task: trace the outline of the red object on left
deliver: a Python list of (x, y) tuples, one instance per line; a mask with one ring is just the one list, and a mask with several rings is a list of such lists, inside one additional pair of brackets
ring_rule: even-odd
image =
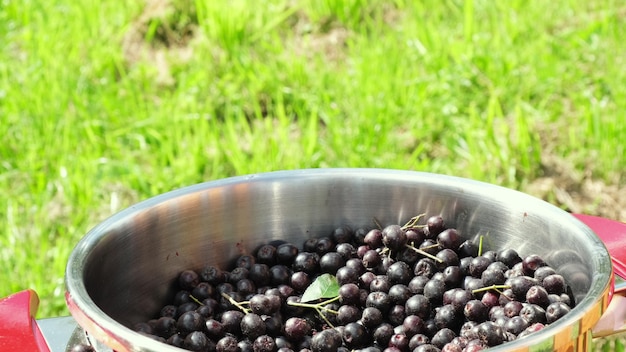
[(0, 332), (0, 351), (30, 351), (49, 352), (50, 350), (39, 328), (35, 319), (35, 314), (39, 304), (39, 298), (34, 290), (28, 289), (16, 293), (4, 298), (0, 299)]

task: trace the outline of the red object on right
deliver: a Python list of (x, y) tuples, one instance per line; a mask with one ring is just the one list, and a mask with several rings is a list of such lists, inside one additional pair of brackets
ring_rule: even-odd
[(577, 218), (591, 228), (605, 244), (611, 257), (615, 274), (626, 280), (626, 224), (621, 222), (600, 217), (581, 214), (572, 214)]
[(39, 304), (39, 299), (35, 291), (28, 289), (16, 293), (4, 298), (0, 299), (0, 315), (1, 319), (0, 328), (0, 351), (30, 351), (49, 352), (49, 348), (38, 326), (34, 316)]

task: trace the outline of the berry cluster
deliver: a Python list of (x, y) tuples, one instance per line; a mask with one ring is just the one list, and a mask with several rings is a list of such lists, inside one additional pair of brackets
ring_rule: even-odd
[[(185, 270), (178, 277), (179, 290), (171, 303), (162, 308), (158, 317), (135, 326), (136, 331), (166, 343), (193, 351), (236, 351), (273, 352), (306, 351), (320, 352), (353, 351), (375, 352), (476, 351), (517, 339), (539, 330), (563, 316), (574, 306), (573, 294), (563, 278), (538, 255), (521, 256), (513, 249), (482, 252), (482, 244), (463, 239), (457, 229), (445, 227), (441, 216), (432, 216), (423, 224), (418, 224), (419, 216), (403, 226), (393, 225), (371, 230), (338, 227), (329, 236), (306, 240), (301, 247), (288, 243), (261, 246), (253, 255), (241, 255), (229, 271), (213, 266), (206, 266), (201, 271)], [(313, 297), (303, 301), (303, 294), (315, 286)], [(321, 277), (333, 279), (322, 284)]]

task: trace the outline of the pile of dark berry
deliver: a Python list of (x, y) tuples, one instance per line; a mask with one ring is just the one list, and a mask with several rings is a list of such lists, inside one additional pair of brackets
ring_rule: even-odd
[(482, 241), (463, 240), (455, 228), (446, 228), (441, 216), (433, 216), (421, 225), (417, 216), (404, 226), (392, 225), (379, 229), (353, 231), (346, 227), (339, 227), (326, 237), (307, 240), (299, 246), (289, 243), (262, 246), (252, 255), (241, 255), (230, 270), (207, 265), (202, 271), (184, 270), (179, 277), (179, 290), (171, 303), (163, 307), (158, 317), (135, 327), (136, 331), (166, 343), (193, 351), (276, 351), (280, 352), (295, 351), (331, 352), (342, 351), (394, 352), (401, 351), (477, 351), (518, 339), (541, 329), (566, 314), (574, 305), (573, 297), (563, 277), (536, 255), (520, 257), (515, 250), (482, 251)]

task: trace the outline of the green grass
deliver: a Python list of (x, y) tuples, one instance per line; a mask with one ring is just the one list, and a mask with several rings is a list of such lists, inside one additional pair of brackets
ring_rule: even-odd
[(468, 177), (524, 190), (531, 181), (543, 175), (546, 155), (561, 159), (601, 181), (623, 186), (626, 94), (624, 5), (617, 1), (562, 0), (547, 2), (507, 1), (426, 1), (380, 0), (266, 1), (262, 7), (253, 1), (208, 2), (177, 0), (161, 16), (145, 14), (143, 2), (113, 3), (90, 0), (65, 2), (53, 1), (4, 2), (0, 9), (0, 232), (0, 297), (25, 288), (34, 288), (43, 299), (38, 317), (65, 314), (63, 277), (66, 260), (74, 244), (96, 223), (137, 201), (186, 185), (229, 176), (283, 169), (330, 167), (373, 167), (421, 170)]

